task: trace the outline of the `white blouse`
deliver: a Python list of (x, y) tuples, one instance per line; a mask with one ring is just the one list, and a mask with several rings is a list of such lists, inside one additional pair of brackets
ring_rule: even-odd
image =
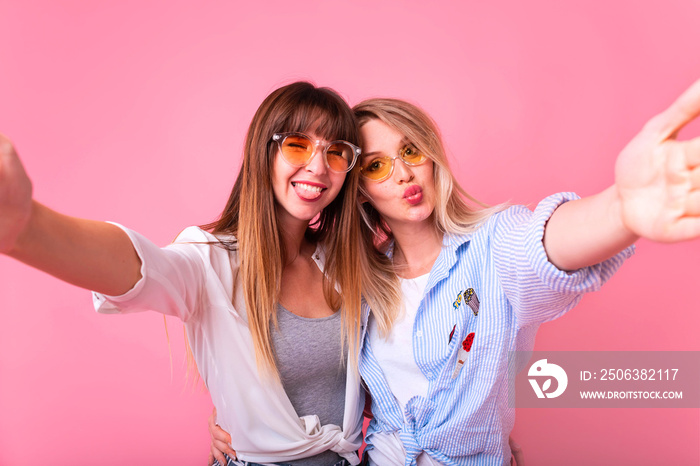
[[(149, 310), (179, 317), (184, 322), (189, 342), (199, 370), (217, 410), (217, 423), (230, 434), (239, 460), (262, 463), (290, 461), (315, 455), (327, 450), (335, 451), (354, 465), (360, 463), (356, 453), (361, 445), (362, 411), (364, 404), (364, 392), (360, 390), (359, 375), (352, 369), (347, 371), (346, 397), (343, 426), (321, 425), (316, 415), (298, 417), (279, 380), (258, 374), (252, 340), (247, 321), (242, 287), (237, 276), (239, 265), (238, 253), (221, 247), (217, 238), (197, 227), (186, 228), (171, 245), (160, 248), (138, 233), (118, 225), (128, 234), (141, 260), (141, 278), (130, 291), (120, 296), (108, 296), (93, 292), (93, 299), (96, 310), (102, 313), (126, 313)], [(323, 270), (325, 258), (321, 247), (312, 255), (319, 268)]]

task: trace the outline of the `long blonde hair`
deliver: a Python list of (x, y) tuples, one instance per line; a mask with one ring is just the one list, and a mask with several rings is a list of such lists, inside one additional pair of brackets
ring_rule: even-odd
[[(433, 161), (433, 173), (436, 191), (436, 203), (433, 217), (435, 229), (443, 234), (464, 234), (474, 231), (493, 214), (503, 209), (504, 204), (491, 207), (475, 199), (460, 186), (450, 168), (440, 133), (436, 124), (426, 112), (417, 106), (403, 100), (388, 98), (373, 98), (361, 102), (353, 108), (360, 127), (372, 119), (378, 119), (403, 135), (423, 153)], [(365, 295), (370, 304), (381, 335), (387, 335), (397, 316), (401, 297), (400, 284), (395, 270), (384, 253), (393, 239), (392, 231), (369, 201), (361, 205), (362, 224), (361, 231), (364, 244), (375, 246), (371, 260), (377, 263), (372, 269), (374, 277), (369, 279), (371, 283), (381, 283), (384, 290), (369, 290)], [(391, 297), (393, 303), (386, 299), (376, 298), (378, 292)]]
[[(359, 145), (359, 135), (355, 118), (347, 103), (332, 89), (316, 87), (309, 82), (296, 82), (273, 91), (263, 102), (253, 117), (247, 133), (242, 166), (225, 208), (217, 221), (202, 227), (216, 234), (229, 234), (235, 236), (235, 241), (223, 244), (227, 248), (238, 251), (240, 259), (240, 278), (243, 288), (247, 315), (259, 370), (277, 373), (270, 325), (276, 325), (276, 305), (278, 301), (285, 253), (277, 221), (271, 174), (276, 151), (272, 138), (274, 133), (311, 131), (327, 140), (345, 140)], [(326, 249), (324, 296), (331, 309), (342, 308), (342, 338), (347, 344), (351, 366), (356, 367), (360, 328), (361, 272), (359, 268), (360, 223), (356, 206), (359, 173), (356, 166), (348, 175), (338, 195), (309, 227), (306, 233), (308, 239), (315, 242), (324, 242)], [(335, 292), (337, 284), (340, 296)]]

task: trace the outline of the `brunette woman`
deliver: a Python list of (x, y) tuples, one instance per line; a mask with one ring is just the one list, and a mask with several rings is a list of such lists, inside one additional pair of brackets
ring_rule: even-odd
[(275, 90), (259, 107), (248, 130), (241, 169), (220, 219), (208, 226), (186, 228), (171, 245), (161, 249), (137, 233), (119, 225), (64, 216), (32, 200), (32, 188), (11, 142), (0, 135), (0, 251), (77, 286), (93, 290), (96, 310), (107, 313), (149, 310), (179, 317), (185, 324), (188, 342), (218, 414), (218, 423), (237, 437), (237, 464), (265, 463), (323, 465), (357, 464), (361, 437), (363, 397), (356, 369), (360, 328), (360, 247), (356, 203), (358, 172), (353, 170), (359, 152), (356, 122), (351, 109), (334, 91), (299, 82)]

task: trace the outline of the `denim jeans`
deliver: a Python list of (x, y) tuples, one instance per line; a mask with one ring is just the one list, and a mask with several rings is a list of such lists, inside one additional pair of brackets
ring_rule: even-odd
[[(258, 463), (255, 463), (243, 461), (235, 461), (228, 456), (224, 454), (227, 460), (227, 464), (224, 466), (263, 466)], [(342, 459), (342, 460), (331, 466), (350, 466), (350, 463), (346, 459)], [(275, 463), (276, 465), (281, 466), (291, 466), (287, 463)], [(218, 461), (214, 461), (214, 466), (222, 466)]]

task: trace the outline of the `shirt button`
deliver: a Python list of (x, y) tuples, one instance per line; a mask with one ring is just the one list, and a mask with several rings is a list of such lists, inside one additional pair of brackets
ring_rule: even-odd
[(421, 337), (423, 336), (423, 332), (420, 330), (419, 329), (416, 333), (417, 337)]

